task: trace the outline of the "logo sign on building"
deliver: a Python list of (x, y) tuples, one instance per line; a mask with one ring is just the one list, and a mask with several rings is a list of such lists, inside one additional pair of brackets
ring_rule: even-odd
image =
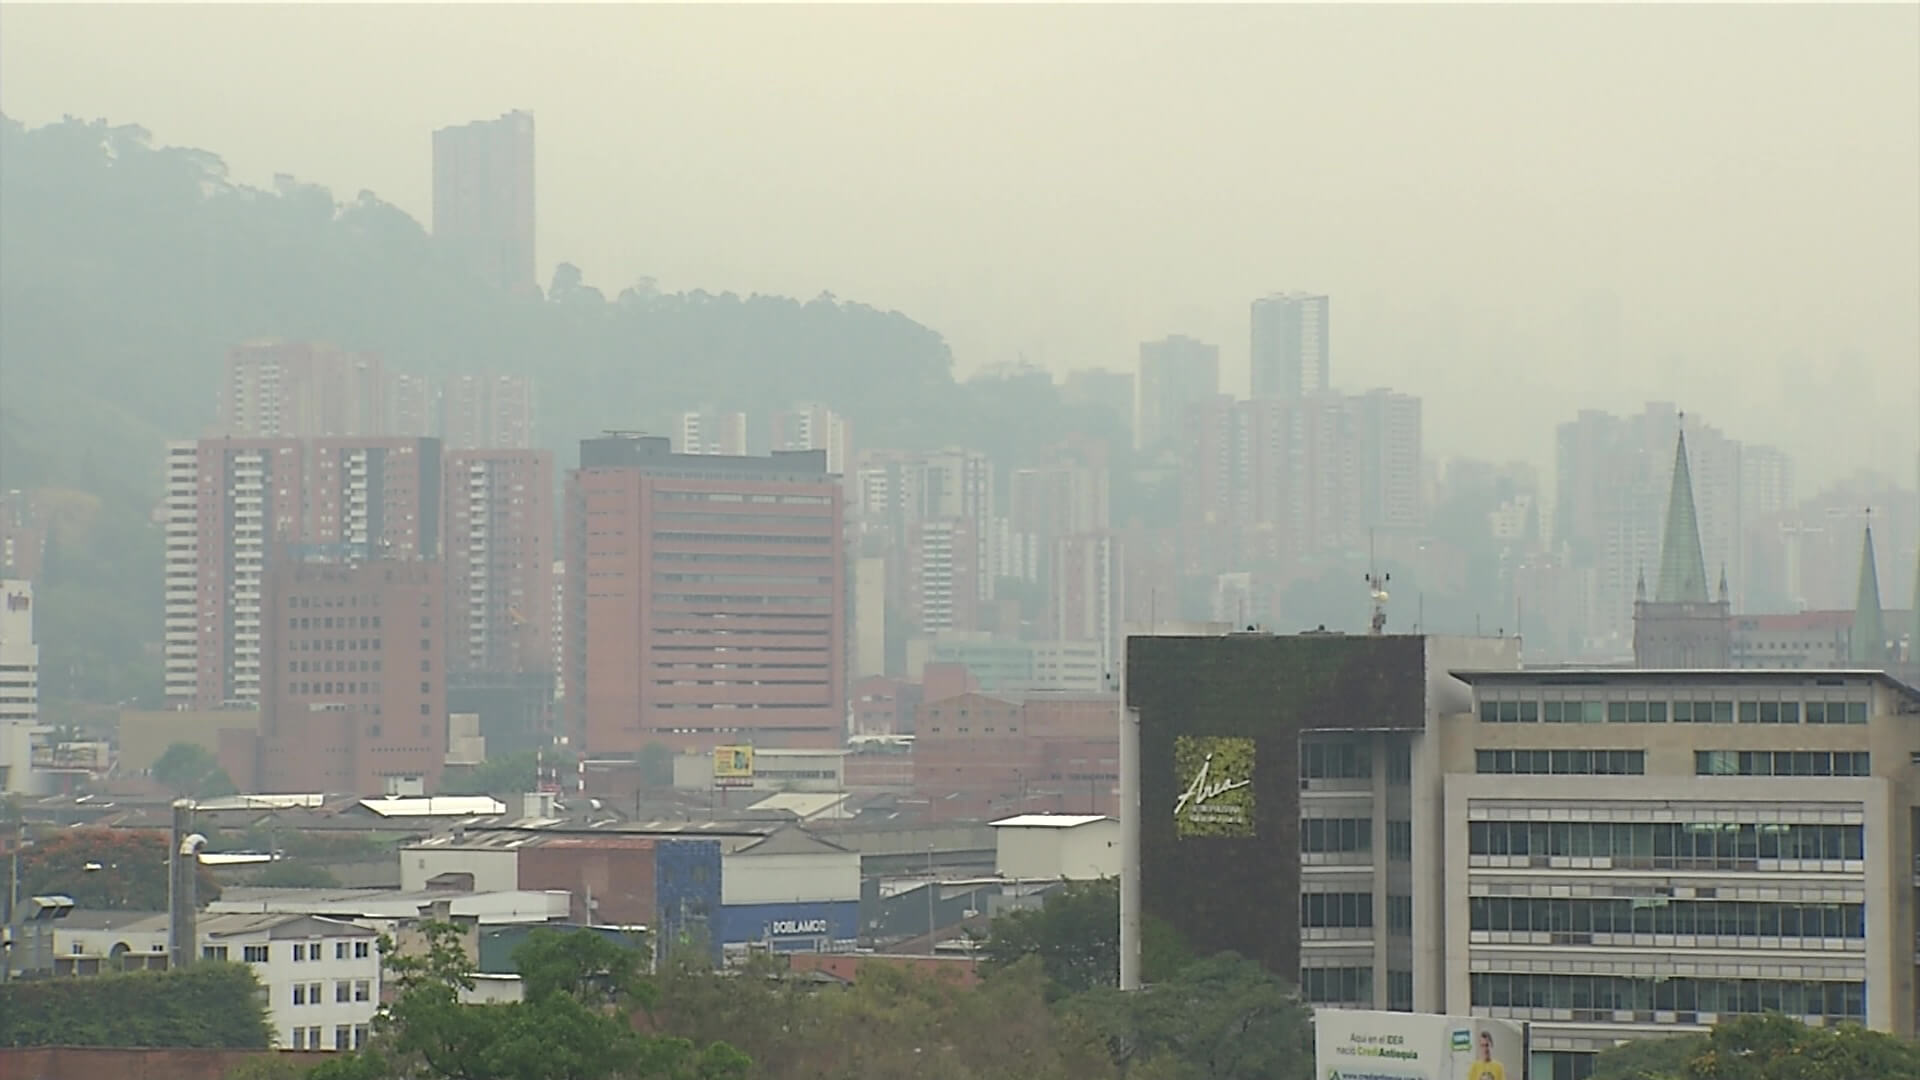
[(829, 928), (828, 920), (824, 919), (772, 920), (768, 925), (769, 937), (802, 936), (827, 935)]
[(727, 746), (717, 747), (714, 752), (713, 767), (714, 780), (717, 787), (751, 787), (754, 779), (754, 748), (749, 746)]
[(1525, 1023), (1484, 1018), (1353, 1010), (1315, 1009), (1315, 1074), (1321, 1080), (1527, 1080), (1528, 1036)]
[(6, 611), (11, 612), (21, 612), (29, 610), (31, 606), (31, 599), (29, 595), (23, 592), (14, 592), (8, 594), (6, 598)]
[(1174, 763), (1181, 790), (1173, 809), (1178, 837), (1250, 837), (1254, 835), (1254, 790), (1255, 743), (1250, 737), (1176, 736)]

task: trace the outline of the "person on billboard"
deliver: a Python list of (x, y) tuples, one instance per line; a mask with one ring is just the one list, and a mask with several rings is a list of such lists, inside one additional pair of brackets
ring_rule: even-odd
[(1493, 1036), (1490, 1030), (1482, 1029), (1477, 1035), (1477, 1055), (1466, 1075), (1466, 1080), (1506, 1080), (1504, 1066), (1493, 1058)]

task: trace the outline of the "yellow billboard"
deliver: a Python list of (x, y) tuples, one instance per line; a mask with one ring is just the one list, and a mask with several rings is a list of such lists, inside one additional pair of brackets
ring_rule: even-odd
[(754, 776), (754, 748), (749, 745), (736, 746), (722, 746), (714, 749), (713, 771), (716, 787), (751, 786)]

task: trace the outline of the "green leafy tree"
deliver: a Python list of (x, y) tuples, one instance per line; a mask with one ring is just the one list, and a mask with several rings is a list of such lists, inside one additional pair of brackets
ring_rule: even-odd
[(1709, 1043), (1704, 1034), (1638, 1039), (1618, 1045), (1596, 1056), (1593, 1080), (1683, 1080), (1688, 1062), (1703, 1051)]
[(271, 1042), (260, 985), (248, 967), (211, 961), (172, 971), (111, 973), (83, 978), (18, 981), (0, 985), (0, 1046), (57, 1046), (267, 1048)]
[[(1116, 878), (1096, 881), (1071, 883), (1048, 895), (1039, 907), (1013, 911), (995, 918), (981, 944), (982, 968), (990, 977), (1029, 956), (1037, 957), (1057, 993), (1066, 994), (1119, 985), (1119, 887)], [(1175, 932), (1160, 920), (1147, 919), (1143, 924), (1142, 945), (1143, 976), (1150, 981), (1167, 978), (1192, 957)]]
[(535, 933), (515, 951), (515, 962), (524, 979), (524, 1000), (508, 1004), (462, 1004), (461, 994), (473, 988), (472, 968), (456, 926), (434, 922), (423, 927), (425, 949), (413, 955), (400, 955), (390, 939), (381, 944), (398, 995), (375, 1019), (376, 1037), (369, 1048), (316, 1069), (313, 1080), (370, 1080), (375, 1077), (444, 1080), (744, 1080), (748, 1059), (723, 1042), (697, 1047), (691, 1041), (636, 1031), (631, 1015), (653, 1001), (658, 989), (639, 973), (637, 953), (590, 934)]
[(1720, 1024), (1705, 1035), (1639, 1040), (1605, 1051), (1596, 1058), (1593, 1080), (1854, 1080), (1920, 1076), (1920, 1044), (1852, 1024), (1814, 1028), (1788, 1016), (1743, 1016)]
[(487, 795), (505, 798), (535, 791), (538, 778), (538, 754), (534, 751), (523, 751), (512, 754), (489, 758), (463, 775), (449, 780), (443, 787), (443, 793), (453, 795)]
[(1066, 1008), (1102, 1034), (1114, 1060), (1131, 1076), (1149, 1076), (1157, 1080), (1311, 1080), (1313, 1065), (1311, 1011), (1290, 985), (1237, 954), (1226, 953), (1189, 963), (1168, 980), (1131, 993), (1105, 988), (1071, 999)]
[(169, 745), (151, 767), (152, 778), (178, 795), (199, 798), (210, 798), (237, 793), (235, 786), (222, 768), (214, 754), (198, 743), (177, 742)]
[[(41, 839), (23, 850), (20, 861), (21, 895), (65, 895), (72, 898), (78, 908), (145, 911), (164, 911), (168, 903), (168, 833), (161, 830), (83, 828), (64, 831)], [(204, 865), (198, 869), (197, 895), (202, 902), (218, 898), (221, 889)]]
[(953, 1080), (1105, 1080), (1117, 1075), (1100, 1037), (1092, 1028), (1048, 1005), (1049, 984), (1038, 960), (1029, 957), (978, 987), (923, 974), (878, 958), (863, 964), (854, 983), (843, 991), (832, 990), (786, 975), (778, 959), (761, 959), (722, 975), (692, 963), (673, 963), (663, 980), (661, 1002), (647, 1014), (650, 1026), (697, 1042), (722, 1036), (754, 1059), (753, 1080), (892, 1080), (907, 1077)]

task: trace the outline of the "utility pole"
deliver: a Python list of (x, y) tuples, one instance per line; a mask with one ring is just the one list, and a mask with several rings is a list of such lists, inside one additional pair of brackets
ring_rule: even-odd
[(929, 839), (928, 850), (928, 871), (929, 879), (927, 887), (928, 937), (928, 956), (936, 955), (936, 901), (939, 882), (934, 867), (934, 848), (933, 841)]
[(7, 897), (6, 920), (7, 948), (0, 956), (0, 982), (11, 981), (15, 958), (14, 951), (19, 948), (20, 862), (20, 851), (25, 841), (25, 821), (16, 824), (11, 844), (9, 887)]

